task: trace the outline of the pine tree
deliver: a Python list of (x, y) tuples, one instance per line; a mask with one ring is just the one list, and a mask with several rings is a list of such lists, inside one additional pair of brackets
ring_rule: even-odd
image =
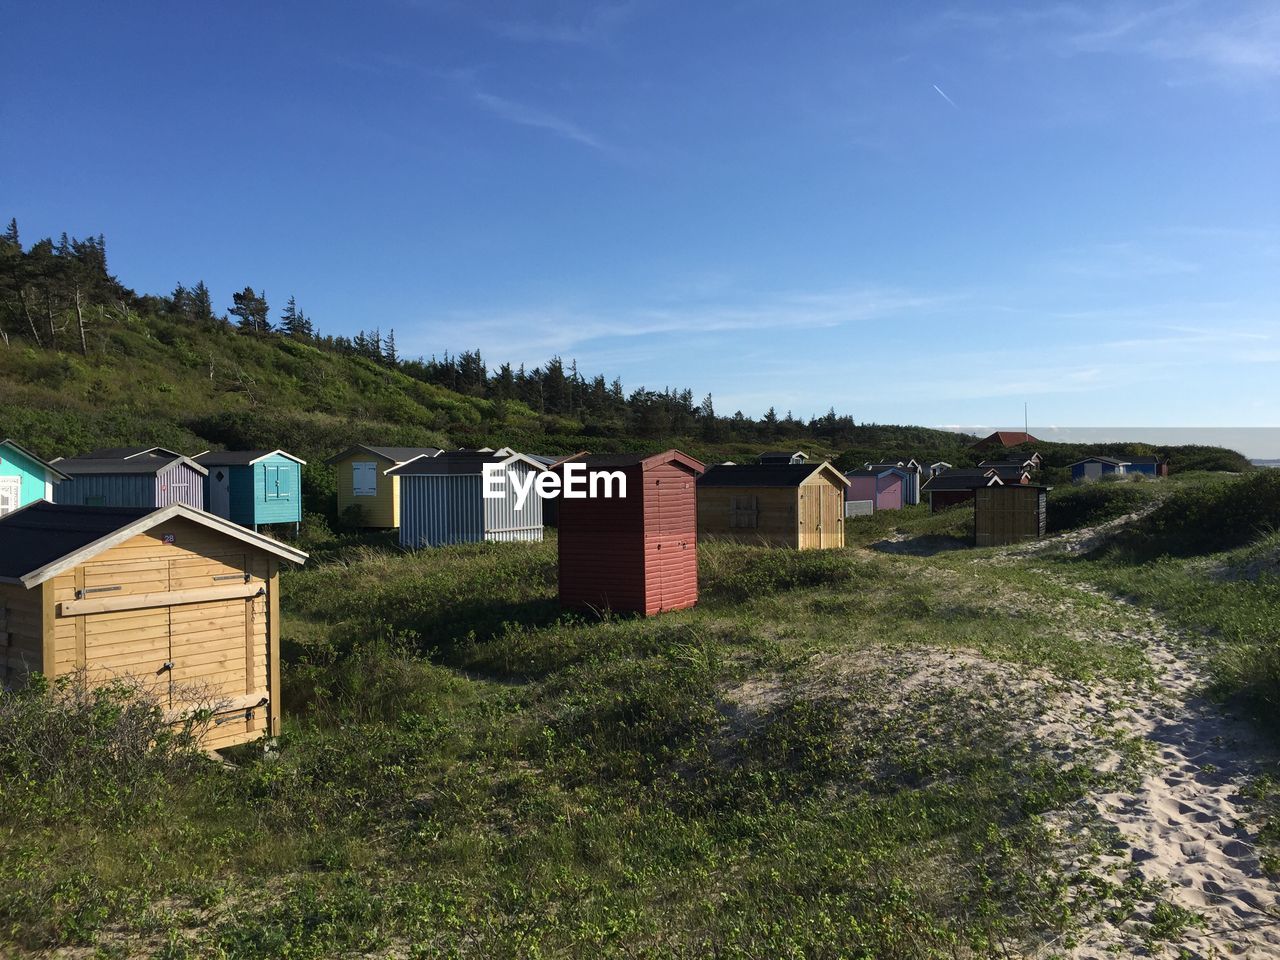
[(387, 365), (394, 368), (398, 366), (400, 361), (396, 346), (394, 328), (391, 328), (383, 343), (382, 350), (382, 358)]
[(260, 295), (255, 292), (252, 287), (247, 286), (243, 291), (233, 294), (233, 306), (228, 312), (239, 319), (239, 326), (242, 331), (252, 333), (265, 333), (271, 329), (268, 317), (269, 308), (264, 292)]
[(190, 319), (190, 292), (182, 283), (178, 283), (175, 287), (169, 298), (173, 312), (186, 319)]
[(290, 295), (279, 321), (279, 326), (283, 333), (289, 336), (296, 336), (298, 329), (299, 315), (296, 304), (296, 300), (294, 296)]
[(213, 310), (211, 294), (204, 282), (200, 280), (189, 292), (188, 301), (191, 314), (194, 320), (201, 323), (211, 323), (215, 320)]
[(708, 393), (699, 407), (698, 413), (701, 423), (703, 439), (712, 442), (717, 441), (720, 437), (720, 432), (718, 420), (714, 410), (712, 395)]
[(21, 249), (19, 236), (18, 225), (15, 217), (11, 219), (3, 237), (3, 242), (8, 245)]

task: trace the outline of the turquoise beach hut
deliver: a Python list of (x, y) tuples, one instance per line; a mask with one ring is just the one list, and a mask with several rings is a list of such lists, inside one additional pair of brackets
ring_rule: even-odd
[(53, 501), (53, 486), (68, 477), (57, 469), (11, 439), (5, 439), (0, 442), (0, 515), (4, 515), (41, 500)]
[(207, 470), (205, 505), (209, 512), (254, 530), (267, 525), (292, 524), (297, 528), (302, 518), (302, 490), (301, 467), (306, 462), (282, 450), (210, 451), (192, 458)]

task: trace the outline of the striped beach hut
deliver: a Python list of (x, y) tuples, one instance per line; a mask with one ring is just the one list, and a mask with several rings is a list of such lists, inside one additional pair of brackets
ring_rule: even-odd
[(157, 508), (179, 503), (201, 510), (205, 508), (204, 485), (207, 470), (194, 460), (174, 451), (159, 447), (100, 448), (72, 459), (56, 459), (50, 464), (68, 477), (54, 488), (55, 503), (82, 506), (100, 506)]
[[(399, 482), (399, 543), (409, 549), (481, 541), (539, 541), (543, 539), (543, 503), (535, 488), (538, 475), (545, 472), (548, 467), (537, 459), (505, 449), (495, 452), (457, 451), (421, 456), (387, 471), (387, 476)], [(486, 466), (502, 480), (492, 486), (501, 496), (485, 497)]]

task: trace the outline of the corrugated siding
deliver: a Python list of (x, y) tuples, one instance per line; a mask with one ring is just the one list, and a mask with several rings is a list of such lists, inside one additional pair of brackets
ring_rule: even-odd
[(154, 505), (158, 507), (168, 506), (179, 502), (200, 510), (204, 510), (204, 476), (187, 464), (180, 463), (174, 466), (160, 471), (154, 478)]
[(88, 475), (74, 476), (54, 486), (54, 502), (63, 504), (132, 507), (146, 507), (155, 506), (156, 476), (148, 474), (122, 474), (100, 475)]
[(560, 602), (563, 606), (573, 609), (645, 611), (645, 542), (643, 478), (638, 466), (621, 470), (627, 478), (627, 497), (623, 499), (559, 499), (559, 529), (557, 541)]
[[(502, 499), (483, 499), (484, 517), (484, 539), (495, 541), (541, 541), (543, 537), (543, 502), (534, 489), (530, 490), (521, 510), (516, 510), (517, 495), (512, 484), (508, 482), (504, 486), (507, 495)], [(530, 475), (542, 472), (522, 463), (516, 463), (505, 469), (518, 475), (522, 484), (527, 483)]]
[(400, 545), (414, 550), (421, 547), (480, 541), (485, 538), (484, 515), (480, 477), (463, 475), (419, 476), (407, 475), (400, 478)]

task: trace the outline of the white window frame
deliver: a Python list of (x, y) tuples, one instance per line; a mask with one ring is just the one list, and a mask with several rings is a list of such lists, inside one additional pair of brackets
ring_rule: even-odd
[[(353, 461), (352, 466), (352, 496), (357, 497), (377, 497), (377, 463), (370, 461)], [(362, 485), (361, 473), (367, 474), (372, 481), (372, 488)]]
[(0, 477), (0, 491), (12, 491), (11, 494), (0, 500), (0, 516), (17, 510), (21, 507), (22, 492), (22, 478), (14, 476)]
[[(290, 499), (290, 492), (288, 488), (289, 475), (284, 466), (276, 464), (265, 464), (264, 469), (264, 501), (286, 501)], [(272, 477), (274, 473), (274, 489), (272, 489)]]

